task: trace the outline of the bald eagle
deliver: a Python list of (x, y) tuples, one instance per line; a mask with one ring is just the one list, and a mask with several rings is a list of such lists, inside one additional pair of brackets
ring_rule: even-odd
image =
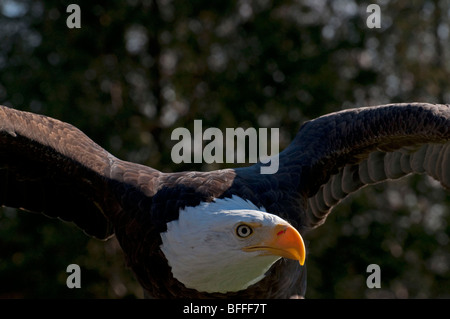
[(332, 113), (304, 123), (290, 145), (279, 154), (279, 170), (274, 174), (260, 174), (261, 162), (248, 167), (202, 172), (197, 171), (165, 173), (149, 167), (116, 158), (71, 125), (52, 118), (0, 106), (0, 204), (35, 212), (73, 222), (89, 235), (101, 239), (116, 236), (124, 252), (126, 260), (147, 295), (157, 298), (285, 298), (304, 295), (306, 287), (305, 246), (302, 235), (324, 223), (333, 207), (349, 194), (367, 185), (401, 177), (411, 173), (425, 173), (439, 181), (444, 188), (450, 188), (450, 106), (413, 103), (356, 108)]

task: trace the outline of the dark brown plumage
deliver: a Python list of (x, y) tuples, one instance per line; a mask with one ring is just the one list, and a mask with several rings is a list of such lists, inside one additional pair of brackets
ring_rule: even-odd
[(306, 270), (295, 261), (282, 258), (273, 265), (268, 276), (245, 290), (224, 294), (208, 294), (189, 289), (175, 279), (160, 248), (161, 242), (160, 233), (166, 230), (167, 222), (177, 219), (180, 209), (236, 194), (286, 220), (303, 233), (322, 224), (333, 207), (349, 194), (366, 185), (401, 177), (410, 173), (425, 173), (440, 181), (444, 188), (450, 188), (450, 106), (413, 103), (353, 109), (330, 114), (303, 124), (294, 140), (279, 156), (280, 165), (277, 173), (272, 175), (259, 175), (259, 164), (244, 168), (219, 170), (210, 172), (189, 172), (163, 173), (149, 167), (120, 160), (111, 155), (71, 125), (51, 118), (0, 106), (0, 205), (17, 207), (74, 222), (89, 235), (103, 240), (116, 234), (129, 264), (148, 295), (165, 298), (192, 297), (288, 298), (293, 295), (303, 295), (306, 288)]

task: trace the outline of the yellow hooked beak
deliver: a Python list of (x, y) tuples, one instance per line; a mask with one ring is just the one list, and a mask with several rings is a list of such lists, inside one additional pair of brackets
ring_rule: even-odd
[(300, 265), (304, 265), (306, 254), (305, 246), (302, 238), (298, 231), (293, 227), (287, 224), (280, 224), (271, 229), (267, 239), (255, 245), (248, 246), (243, 248), (244, 251), (262, 251), (261, 255), (273, 255), (295, 260), (299, 261)]

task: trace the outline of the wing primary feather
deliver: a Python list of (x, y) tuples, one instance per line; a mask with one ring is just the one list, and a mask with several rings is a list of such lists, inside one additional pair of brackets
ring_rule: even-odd
[[(290, 189), (291, 196), (305, 197), (307, 205), (297, 209), (305, 211), (301, 218), (307, 227), (314, 227), (321, 224), (333, 207), (343, 198), (362, 187), (387, 180), (400, 178), (411, 173), (427, 174), (438, 180), (445, 187), (449, 187), (450, 157), (449, 153), (450, 135), (450, 106), (421, 103), (403, 103), (351, 109), (328, 114), (303, 124), (292, 143), (279, 155), (280, 159), (279, 176), (278, 180), (280, 187)], [(281, 178), (281, 172), (300, 172), (298, 183), (291, 183), (291, 188), (282, 185), (291, 181)]]
[(71, 125), (49, 117), (0, 106), (0, 204), (32, 211), (74, 222), (89, 235), (102, 239), (110, 237), (114, 232), (110, 218), (120, 210), (119, 196), (113, 192), (124, 191), (131, 188), (112, 187), (110, 181), (129, 184), (142, 193), (142, 197), (151, 193), (151, 181), (158, 178), (159, 172), (151, 168), (119, 160), (94, 142), (78, 129)]

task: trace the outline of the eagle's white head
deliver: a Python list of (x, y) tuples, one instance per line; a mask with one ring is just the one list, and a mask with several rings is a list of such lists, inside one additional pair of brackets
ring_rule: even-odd
[(264, 208), (259, 208), (250, 202), (236, 196), (226, 199), (218, 199), (210, 203), (203, 203), (199, 206), (182, 209), (179, 214), (179, 219), (167, 223), (167, 232), (161, 233), (162, 243), (161, 248), (172, 270), (173, 276), (187, 287), (204, 292), (219, 292), (223, 293), (242, 290), (262, 279), (267, 271), (273, 263), (282, 257), (298, 260), (302, 266), (305, 259), (305, 247), (299, 232), (287, 222), (275, 215), (267, 213)]

